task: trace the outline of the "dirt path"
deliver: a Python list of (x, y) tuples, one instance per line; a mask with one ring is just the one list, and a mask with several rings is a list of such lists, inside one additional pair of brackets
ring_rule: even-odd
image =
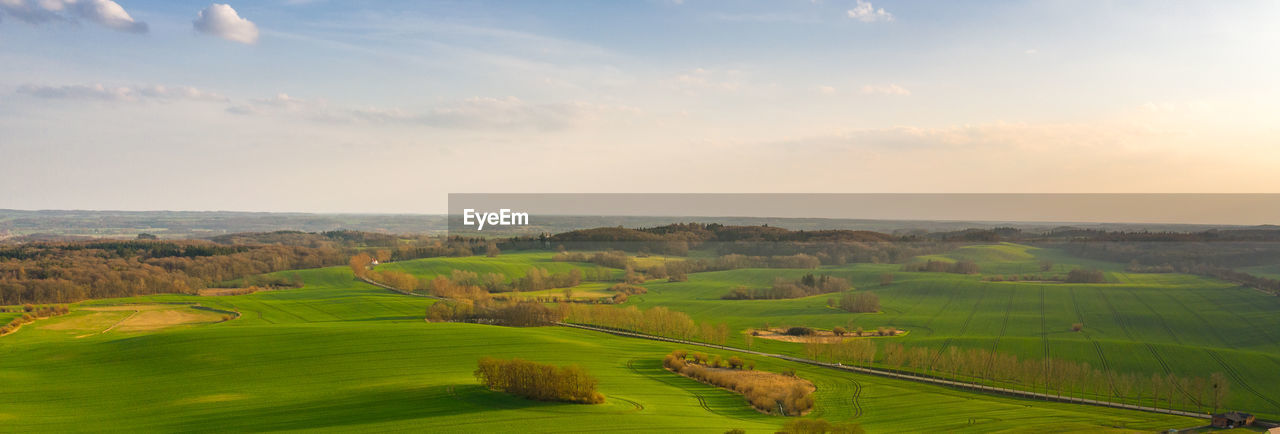
[(142, 310), (133, 310), (133, 313), (126, 317), (118, 321), (114, 324), (103, 331), (99, 332), (99, 334), (104, 334), (114, 329), (135, 316), (139, 314)]

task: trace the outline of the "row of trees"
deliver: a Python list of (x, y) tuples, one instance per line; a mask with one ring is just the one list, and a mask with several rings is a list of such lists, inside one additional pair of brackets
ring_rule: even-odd
[(647, 289), (641, 286), (625, 283), (620, 283), (607, 288), (611, 291), (622, 294), (631, 295), (636, 295), (648, 293)]
[(632, 331), (678, 339), (693, 340), (723, 345), (728, 342), (729, 332), (727, 324), (723, 323), (715, 324), (708, 322), (698, 323), (686, 314), (660, 306), (642, 310), (634, 306), (621, 308), (599, 305), (567, 304), (562, 306), (566, 311), (566, 320), (570, 322)]
[(1086, 363), (1055, 359), (1019, 359), (1016, 355), (982, 349), (964, 349), (949, 347), (944, 351), (937, 351), (924, 347), (908, 347), (896, 342), (885, 343), (881, 349), (873, 340), (848, 340), (838, 343), (806, 343), (805, 348), (808, 358), (868, 366), (877, 365), (961, 381), (997, 385), (1058, 395), (1174, 409), (1217, 410), (1227, 402), (1231, 384), (1222, 373), (1214, 373), (1207, 377), (1187, 377), (1175, 375), (1124, 373), (1095, 368)]
[[(788, 421), (777, 433), (784, 434), (864, 434), (866, 431), (858, 423), (834, 423), (821, 419), (796, 418)], [(745, 431), (734, 433), (727, 432), (726, 434), (745, 434)]]
[(880, 311), (880, 302), (878, 297), (875, 293), (868, 291), (861, 291), (859, 292), (853, 292), (845, 293), (840, 299), (837, 306), (843, 310), (854, 313), (872, 313)]
[(68, 303), (94, 298), (120, 297), (166, 293), (195, 294), (201, 289), (239, 278), (288, 269), (311, 268), (342, 264), (348, 257), (346, 252), (330, 246), (312, 247), (272, 245), (256, 246), (222, 246), (206, 241), (110, 241), (54, 243), (33, 243), (0, 248), (0, 304), (45, 303)]
[[(35, 306), (28, 304), (22, 307), (23, 314), (13, 319), (8, 323), (0, 326), (0, 336), (2, 336), (15, 331), (23, 325), (33, 322), (36, 320), (65, 314), (69, 312), (69, 308), (65, 305), (45, 306)], [(8, 312), (8, 307), (3, 310)]]
[[(709, 384), (724, 388), (743, 395), (752, 406), (762, 412), (773, 414), (780, 413), (787, 416), (799, 416), (809, 412), (814, 407), (814, 400), (811, 394), (815, 389), (811, 383), (795, 377), (793, 372), (788, 375), (759, 372), (746, 373), (742, 371), (746, 364), (736, 356), (725, 359), (718, 356), (708, 356), (702, 353), (694, 353), (691, 361), (687, 351), (677, 350), (664, 357), (663, 362), (664, 368), (684, 376)], [(726, 360), (727, 367), (721, 367), (721, 360)], [(750, 366), (754, 371), (754, 362)]]
[(901, 267), (903, 271), (914, 272), (943, 272), (959, 274), (979, 274), (980, 268), (975, 262), (968, 260), (963, 260), (952, 262), (934, 260), (930, 260), (922, 263), (920, 262), (905, 264)]
[(463, 299), (440, 300), (426, 309), (426, 320), (434, 322), (473, 322), (518, 327), (544, 326), (554, 324), (565, 319), (568, 311), (561, 305), (554, 309), (536, 301), (528, 300), (496, 300), (485, 298), (477, 300)]
[(1065, 282), (1070, 283), (1105, 283), (1106, 281), (1105, 275), (1101, 270), (1093, 269), (1085, 269), (1077, 268), (1069, 271), (1065, 279)]
[(477, 379), (488, 388), (535, 400), (591, 404), (604, 403), (605, 397), (596, 390), (598, 381), (579, 365), (571, 365), (561, 367), (533, 362), (515, 358), (507, 360), (485, 357), (478, 360), (478, 367), (474, 374)]
[(812, 274), (807, 274), (799, 279), (791, 282), (781, 277), (775, 278), (772, 287), (767, 289), (755, 289), (744, 287), (736, 287), (720, 298), (732, 300), (751, 299), (780, 299), (797, 298), (821, 294), (846, 291), (852, 288), (847, 279), (825, 275), (816, 276)]

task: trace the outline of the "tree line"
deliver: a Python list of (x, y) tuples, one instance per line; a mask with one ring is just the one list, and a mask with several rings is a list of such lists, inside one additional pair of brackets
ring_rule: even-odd
[(1191, 377), (1174, 375), (1126, 373), (1096, 368), (1086, 363), (1055, 359), (1020, 359), (1013, 354), (982, 349), (961, 349), (953, 346), (939, 352), (925, 347), (909, 347), (897, 342), (886, 343), (881, 347), (871, 340), (847, 340), (839, 343), (805, 343), (805, 351), (808, 358), (872, 367), (877, 366), (946, 378), (956, 381), (996, 385), (1054, 395), (1171, 409), (1193, 409), (1201, 412), (1221, 409), (1230, 397), (1230, 383), (1222, 373), (1214, 373), (1206, 377)]
[(663, 366), (668, 370), (701, 382), (724, 388), (744, 396), (753, 408), (765, 413), (774, 414), (780, 413), (785, 416), (802, 416), (814, 408), (814, 400), (811, 394), (815, 389), (809, 382), (795, 377), (794, 371), (783, 374), (756, 372), (748, 373), (743, 371), (754, 371), (755, 362), (745, 362), (737, 356), (726, 358), (716, 355), (709, 356), (703, 353), (690, 353), (684, 350), (676, 350), (664, 357)]
[(708, 322), (699, 323), (684, 313), (659, 306), (644, 310), (640, 310), (635, 306), (620, 308), (600, 305), (562, 304), (565, 309), (565, 320), (574, 323), (641, 332), (653, 335), (688, 340), (694, 340), (722, 345), (726, 344), (729, 336), (728, 324), (724, 323), (715, 324)]
[(0, 336), (13, 332), (25, 324), (31, 323), (39, 319), (62, 315), (69, 313), (69, 307), (65, 305), (43, 306), (36, 306), (29, 304), (25, 304), (21, 309), (13, 308), (0, 307), (0, 312), (20, 311), (24, 314), (13, 319), (8, 323), (0, 326)]
[(811, 273), (793, 281), (780, 277), (776, 277), (771, 287), (766, 289), (755, 289), (739, 286), (722, 295), (722, 299), (732, 300), (755, 299), (783, 299), (798, 298), (821, 294), (847, 291), (853, 288), (847, 279), (825, 275), (815, 275)]
[(533, 362), (516, 358), (504, 360), (488, 357), (479, 359), (474, 375), (479, 381), (491, 390), (496, 390), (534, 400), (592, 404), (599, 404), (605, 401), (604, 395), (596, 391), (598, 381), (579, 365), (557, 366)]
[(934, 260), (930, 260), (926, 262), (916, 262), (902, 265), (902, 271), (913, 272), (942, 272), (958, 274), (979, 274), (980, 268), (975, 262), (967, 260), (963, 260), (952, 262)]

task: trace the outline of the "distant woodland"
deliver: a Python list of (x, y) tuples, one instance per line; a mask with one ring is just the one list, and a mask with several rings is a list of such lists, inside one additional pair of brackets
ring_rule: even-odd
[(267, 233), (226, 235), (209, 240), (119, 240), (56, 242), (36, 242), (0, 245), (0, 305), (35, 303), (65, 303), (97, 298), (123, 297), (163, 293), (196, 293), (199, 289), (218, 286), (236, 286), (234, 280), (277, 271), (343, 265), (360, 249), (372, 250), (388, 259), (408, 259), (439, 256), (467, 256), (484, 245), (465, 240), (448, 240), (436, 237), (397, 237), (381, 234), (346, 231), (315, 233), (287, 231)]
[[(380, 262), (442, 256), (497, 255), (507, 250), (561, 250), (555, 260), (590, 262), (607, 267), (626, 269), (625, 283), (643, 281), (640, 276), (680, 281), (689, 273), (740, 268), (808, 268), (849, 263), (905, 263), (915, 256), (945, 252), (963, 244), (1011, 241), (1059, 248), (1078, 256), (1128, 264), (1131, 272), (1183, 272), (1213, 277), (1280, 294), (1280, 281), (1235, 271), (1239, 267), (1280, 263), (1280, 229), (1211, 230), (1199, 232), (1126, 232), (1072, 229), (1027, 233), (1015, 228), (973, 229), (951, 232), (897, 234), (844, 230), (794, 231), (776, 227), (686, 223), (635, 229), (608, 227), (512, 238), (471, 238), (419, 235), (402, 235), (342, 230), (319, 232), (284, 231), (219, 235), (206, 240), (161, 240), (142, 234), (132, 240), (39, 241), (9, 239), (0, 244), (0, 304), (65, 303), (88, 299), (167, 293), (194, 293), (203, 288), (247, 285), (296, 286), (297, 282), (255, 282), (247, 277), (283, 270), (345, 265), (359, 253)], [(490, 276), (458, 276), (452, 287), (498, 292), (510, 289), (533, 290), (558, 287), (582, 280), (598, 280), (599, 276), (547, 275), (509, 283), (500, 282)], [(732, 298), (775, 298), (838, 291), (838, 286), (781, 283), (767, 290), (741, 291)], [(686, 255), (692, 248), (719, 255), (712, 258), (687, 258), (636, 270), (627, 260), (627, 251), (640, 256), (649, 254)], [(952, 264), (906, 264), (903, 271), (978, 272), (976, 265), (963, 261)], [(449, 291), (451, 283), (443, 282), (406, 282), (392, 286)], [(1081, 271), (1078, 279), (1092, 278)]]

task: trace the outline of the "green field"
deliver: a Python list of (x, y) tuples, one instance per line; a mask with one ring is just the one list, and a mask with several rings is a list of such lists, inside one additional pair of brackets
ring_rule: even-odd
[(1271, 279), (1280, 279), (1280, 265), (1261, 265), (1263, 266), (1243, 267), (1237, 269), (1240, 271), (1249, 273), (1254, 275)]
[[(994, 349), (1027, 358), (1051, 358), (1077, 361), (1122, 372), (1208, 376), (1212, 371), (1227, 374), (1232, 384), (1230, 406), (1276, 420), (1280, 414), (1280, 353), (1280, 299), (1247, 288), (1186, 274), (1124, 274), (1122, 265), (1075, 259), (1054, 251), (1004, 244), (964, 248), (941, 257), (978, 261), (985, 273), (1035, 273), (1043, 260), (1051, 261), (1055, 271), (1083, 266), (1107, 270), (1108, 284), (1068, 284), (1052, 282), (985, 282), (981, 276), (940, 273), (903, 273), (897, 265), (858, 264), (826, 268), (818, 272), (848, 278), (857, 287), (879, 294), (884, 312), (873, 314), (852, 314), (827, 307), (827, 300), (839, 294), (787, 300), (722, 300), (718, 298), (734, 286), (767, 287), (775, 276), (797, 277), (811, 271), (751, 269), (692, 274), (686, 283), (647, 282), (648, 294), (631, 298), (630, 303), (644, 307), (665, 306), (705, 321), (727, 322), (734, 331), (769, 325), (800, 325), (828, 328), (835, 326), (898, 327), (911, 332), (898, 340), (909, 346), (925, 346), (941, 352), (947, 347)], [(756, 349), (802, 355), (802, 345), (755, 339)], [(879, 274), (893, 271), (896, 280), (889, 286), (879, 286)], [(733, 346), (745, 346), (745, 336), (735, 333)], [(1073, 323), (1084, 323), (1084, 332), (1071, 332)]]
[[(521, 328), (422, 322), (421, 316), (430, 299), (396, 294), (356, 281), (345, 268), (296, 271), (306, 284), (303, 288), (224, 297), (158, 296), (85, 302), (67, 316), (42, 320), (0, 340), (0, 383), (5, 384), (5, 405), (0, 406), (0, 426), (6, 431), (286, 431), (297, 430), (477, 432), (509, 431), (542, 432), (656, 431), (717, 432), (739, 427), (751, 432), (774, 432), (786, 419), (754, 412), (739, 396), (661, 370), (660, 357), (681, 346), (557, 327)], [(1200, 425), (1204, 421), (1155, 414), (991, 396), (747, 356), (769, 371), (793, 368), (818, 386), (816, 418), (860, 423), (870, 431), (973, 431), (1018, 430), (1094, 431), (1116, 428), (1147, 431)], [(471, 375), (478, 357), (518, 357), (559, 364), (580, 363), (597, 377), (608, 402), (593, 406), (527, 401), (482, 389)], [(224, 322), (198, 322), (146, 331), (109, 329), (128, 315), (129, 302), (184, 310), (192, 303), (240, 313), (240, 318)]]
[(389, 263), (377, 266), (378, 270), (391, 270), (407, 272), (421, 278), (430, 279), (439, 275), (448, 276), (455, 268), (475, 272), (479, 274), (492, 273), (503, 275), (510, 279), (524, 276), (529, 269), (535, 267), (545, 269), (552, 273), (563, 273), (573, 269), (581, 269), (600, 268), (593, 264), (552, 261), (552, 254), (518, 252), (505, 254), (492, 258), (481, 256), (454, 258), (433, 258), (429, 260), (415, 260)]

